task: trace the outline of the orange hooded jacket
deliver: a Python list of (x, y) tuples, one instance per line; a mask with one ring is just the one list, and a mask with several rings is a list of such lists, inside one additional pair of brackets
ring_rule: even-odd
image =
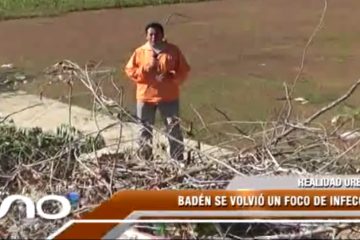
[[(181, 83), (185, 81), (191, 68), (179, 48), (175, 45), (167, 43), (165, 48), (158, 56), (158, 62), (159, 62), (157, 71), (149, 71), (149, 65), (150, 61), (153, 56), (153, 50), (148, 42), (142, 46), (136, 49), (129, 60), (125, 67), (125, 72), (129, 78), (133, 80), (136, 84), (137, 89), (136, 92), (136, 98), (138, 101), (155, 103), (162, 101), (171, 101), (179, 99), (179, 88)], [(173, 71), (174, 77), (170, 80), (165, 79), (163, 82), (158, 82), (155, 78), (157, 74)]]

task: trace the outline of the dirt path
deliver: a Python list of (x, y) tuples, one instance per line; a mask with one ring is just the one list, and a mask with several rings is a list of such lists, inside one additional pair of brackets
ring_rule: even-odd
[[(16, 92), (12, 93), (6, 93), (0, 94), (0, 111), (2, 118), (11, 114), (9, 118), (13, 119), (16, 126), (24, 128), (39, 127), (46, 131), (55, 131), (58, 126), (69, 123), (69, 109), (68, 105), (51, 99), (45, 98), (40, 100), (38, 96), (28, 94), (24, 92)], [(71, 125), (85, 134), (91, 134), (96, 136), (99, 130), (104, 138), (107, 146), (106, 151), (117, 149), (118, 141), (121, 140), (120, 150), (133, 149), (137, 149), (136, 140), (139, 129), (139, 125), (132, 123), (122, 123), (122, 133), (120, 138), (120, 122), (104, 114), (97, 113), (95, 117), (91, 111), (75, 106), (71, 106)], [(220, 149), (216, 147), (204, 144), (201, 144), (201, 149), (205, 154), (220, 153), (224, 153), (225, 149)], [(160, 133), (155, 133), (154, 138), (154, 145), (164, 144), (167, 145), (167, 141), (166, 136)], [(197, 146), (197, 142), (186, 138), (185, 142), (186, 146), (193, 148)], [(118, 124), (104, 131), (105, 128), (116, 123)]]

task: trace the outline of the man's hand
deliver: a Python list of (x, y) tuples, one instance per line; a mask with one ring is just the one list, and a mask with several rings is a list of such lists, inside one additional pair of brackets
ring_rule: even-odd
[(171, 71), (169, 72), (162, 73), (156, 77), (157, 81), (159, 82), (170, 81), (174, 79), (175, 73), (176, 72)]
[(150, 60), (148, 67), (149, 67), (149, 70), (153, 70), (157, 68), (158, 64), (158, 55), (156, 54), (154, 54)]

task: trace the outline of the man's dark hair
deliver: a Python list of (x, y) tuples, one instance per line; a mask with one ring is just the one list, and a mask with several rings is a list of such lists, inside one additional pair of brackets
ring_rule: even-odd
[(157, 22), (152, 22), (148, 24), (147, 24), (145, 28), (145, 33), (147, 33), (148, 29), (152, 28), (158, 30), (162, 33), (163, 36), (164, 34), (164, 27), (162, 26), (163, 25)]

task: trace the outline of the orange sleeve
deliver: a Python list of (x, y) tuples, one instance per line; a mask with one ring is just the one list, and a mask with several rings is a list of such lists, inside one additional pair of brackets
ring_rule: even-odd
[(140, 57), (138, 51), (135, 51), (130, 58), (128, 62), (125, 67), (125, 72), (128, 77), (137, 83), (144, 83), (148, 82), (148, 75), (149, 73), (147, 67), (139, 64)]
[(181, 84), (186, 80), (191, 69), (188, 63), (180, 49), (177, 49), (178, 55), (177, 63), (177, 67), (175, 71), (175, 75), (174, 80), (176, 82), (180, 85)]

